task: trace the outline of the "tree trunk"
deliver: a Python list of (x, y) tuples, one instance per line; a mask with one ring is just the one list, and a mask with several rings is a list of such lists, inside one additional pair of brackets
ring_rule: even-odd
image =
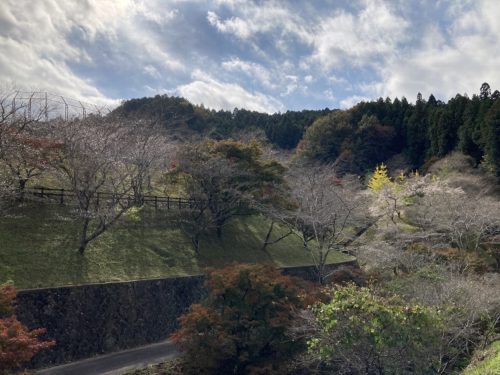
[(83, 240), (81, 240), (80, 243), (80, 245), (78, 249), (79, 254), (83, 256), (87, 245), (87, 242)]
[(24, 200), (25, 190), (27, 179), (19, 179), (19, 184), (18, 186), (17, 199), (20, 203), (21, 202)]
[(192, 242), (195, 250), (196, 255), (200, 255), (200, 238), (199, 234), (195, 234), (191, 239)]
[(87, 218), (85, 218), (84, 221), (80, 239), (80, 245), (78, 249), (79, 254), (84, 255), (85, 250), (87, 245), (89, 241), (87, 237), (88, 232), (88, 228), (90, 220)]
[(272, 221), (269, 229), (265, 238), (262, 248), (263, 251), (266, 251), (267, 246), (269, 243), (269, 239), (273, 230), (274, 225), (274, 221)]

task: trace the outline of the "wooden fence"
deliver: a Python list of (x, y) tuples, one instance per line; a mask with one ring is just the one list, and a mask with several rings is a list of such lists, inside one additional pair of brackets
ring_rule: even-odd
[[(143, 195), (139, 197), (129, 194), (119, 194), (107, 192), (96, 192), (91, 199), (92, 203), (98, 206), (102, 204), (111, 202), (120, 204), (128, 207), (145, 205), (153, 207), (157, 210), (160, 209), (195, 209), (201, 207), (203, 201), (187, 198), (167, 196)], [(54, 203), (62, 205), (78, 205), (78, 194), (86, 194), (82, 191), (76, 192), (72, 190), (50, 188), (38, 186), (33, 188), (25, 189), (23, 199), (27, 199), (44, 200), (45, 202)]]

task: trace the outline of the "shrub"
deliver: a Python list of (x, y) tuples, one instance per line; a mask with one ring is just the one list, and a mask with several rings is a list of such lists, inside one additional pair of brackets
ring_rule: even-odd
[(236, 374), (279, 373), (279, 363), (288, 358), (295, 352), (305, 346), (301, 340), (294, 341), (287, 336), (287, 330), (292, 324), (294, 318), (293, 309), (304, 308), (308, 302), (303, 291), (291, 277), (282, 275), (272, 266), (262, 265), (237, 264), (209, 272), (206, 284), (209, 294), (203, 304), (194, 304), (180, 319), (181, 328), (172, 336), (174, 340), (185, 354), (187, 369), (193, 373), (199, 374), (206, 373)]
[(0, 374), (6, 373), (10, 370), (20, 367), (23, 363), (28, 362), (37, 352), (55, 345), (55, 341), (46, 341), (40, 340), (39, 336), (45, 332), (45, 329), (38, 329), (30, 330), (20, 322), (14, 314), (14, 302), (16, 295), (16, 291), (12, 285), (7, 284), (0, 286)]
[(306, 316), (304, 331), (310, 333), (308, 344), (308, 358), (328, 371), (335, 373), (362, 374), (406, 374), (423, 373), (439, 362), (439, 334), (441, 330), (440, 317), (436, 310), (418, 305), (412, 305), (405, 303), (397, 297), (384, 297), (376, 295), (369, 289), (351, 284), (333, 289), (331, 302), (315, 305)]
[(355, 283), (357, 285), (364, 285), (366, 281), (366, 275), (361, 268), (355, 267), (348, 267), (342, 266), (335, 270), (331, 276), (331, 280), (333, 284), (351, 283)]

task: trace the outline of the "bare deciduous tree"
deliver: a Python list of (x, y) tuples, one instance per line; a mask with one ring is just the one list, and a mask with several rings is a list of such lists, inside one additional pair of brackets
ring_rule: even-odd
[[(491, 194), (491, 189), (486, 186), (482, 190), (474, 176), (465, 174), (461, 174), (459, 179), (454, 175), (452, 181), (455, 186), (451, 186), (449, 178), (443, 179), (428, 175), (424, 177), (416, 176), (404, 179), (397, 183), (393, 183), (377, 193), (372, 202), (370, 209), (371, 214), (390, 218), (393, 224), (391, 228), (384, 228), (385, 237), (397, 247), (402, 249), (413, 242), (424, 242), (430, 246), (443, 248), (450, 247), (458, 249), (465, 253), (474, 254), (481, 248), (489, 249), (494, 258), (499, 259), (500, 254), (496, 254), (494, 246), (486, 246), (485, 242), (493, 238), (500, 233), (500, 202)], [(413, 228), (409, 230), (402, 230), (401, 225), (410, 224)], [(467, 193), (456, 182), (468, 185)], [(467, 261), (463, 266), (463, 271), (468, 268)]]
[(451, 245), (463, 250), (476, 251), (487, 238), (500, 233), (500, 202), (490, 196), (479, 194), (473, 196), (467, 194), (460, 188), (451, 188), (445, 182), (437, 180), (426, 185), (422, 192), (422, 196), (415, 200), (413, 204), (407, 208), (407, 215), (410, 220), (418, 225), (426, 233), (429, 238), (440, 239)]
[(135, 187), (140, 195), (144, 186), (139, 186), (150, 173), (153, 162), (152, 157), (161, 156), (150, 150), (154, 145), (150, 137), (142, 144), (137, 145), (137, 136), (131, 136), (131, 127), (115, 119), (107, 119), (97, 116), (93, 116), (81, 121), (74, 121), (61, 124), (58, 131), (64, 146), (58, 167), (70, 188), (75, 192), (79, 216), (82, 220), (82, 224), (79, 245), (79, 252), (83, 254), (88, 244), (102, 234), (126, 212), (133, 205), (137, 203), (131, 197)]
[(42, 122), (48, 109), (40, 106), (31, 106), (30, 97), (28, 101), (19, 99), (17, 90), (8, 90), (0, 93), (0, 168), (4, 177), (4, 183), (9, 183), (11, 188), (19, 198), (23, 197), (25, 187), (30, 180), (42, 174), (50, 165), (51, 161), (60, 145), (48, 136), (46, 122)]
[(211, 230), (216, 229), (216, 226), (212, 216), (209, 211), (208, 201), (196, 201), (192, 207), (184, 207), (179, 214), (174, 217), (174, 222), (182, 231), (186, 235), (190, 238), (192, 244), (196, 254), (199, 255), (201, 248), (201, 239), (203, 235), (208, 234)]
[(288, 181), (291, 188), (292, 198), (296, 205), (296, 209), (281, 217), (281, 222), (288, 224), (301, 239), (305, 248), (310, 254), (317, 271), (318, 281), (324, 283), (328, 276), (328, 257), (333, 250), (340, 250), (343, 244), (349, 237), (347, 233), (350, 226), (357, 222), (357, 214), (355, 210), (358, 206), (360, 197), (352, 189), (336, 176), (334, 169), (330, 166), (295, 168), (289, 175)]
[(136, 121), (132, 122), (124, 122), (128, 128), (127, 139), (128, 146), (126, 151), (124, 164), (127, 169), (130, 176), (130, 181), (135, 204), (142, 205), (144, 200), (144, 195), (152, 191), (152, 180), (156, 174), (168, 170), (172, 162), (171, 158), (175, 153), (173, 144), (163, 133), (161, 128), (152, 123), (141, 121)]

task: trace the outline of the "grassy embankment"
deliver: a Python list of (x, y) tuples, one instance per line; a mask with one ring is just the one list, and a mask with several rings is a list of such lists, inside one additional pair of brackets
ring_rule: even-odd
[[(190, 241), (175, 224), (171, 217), (175, 212), (144, 212), (141, 221), (135, 222), (125, 218), (89, 245), (84, 256), (77, 253), (77, 239), (80, 228), (68, 208), (41, 204), (17, 208), (0, 219), (0, 283), (10, 280), (19, 288), (43, 287), (98, 282), (106, 282), (198, 274), (206, 267), (216, 267), (232, 261), (245, 262), (272, 262), (278, 266), (297, 266), (311, 264), (311, 257), (303, 248), (297, 237), (291, 236), (267, 248), (270, 256), (261, 250), (263, 240), (270, 222), (259, 216), (241, 217), (233, 220), (226, 226), (221, 240), (211, 235), (201, 241), (201, 254), (196, 257)], [(337, 263), (354, 259), (341, 253), (332, 253), (328, 263)]]
[(500, 374), (500, 341), (496, 341), (492, 344), (485, 350), (475, 354), (475, 357), (467, 369), (462, 372), (462, 375), (496, 375)]

